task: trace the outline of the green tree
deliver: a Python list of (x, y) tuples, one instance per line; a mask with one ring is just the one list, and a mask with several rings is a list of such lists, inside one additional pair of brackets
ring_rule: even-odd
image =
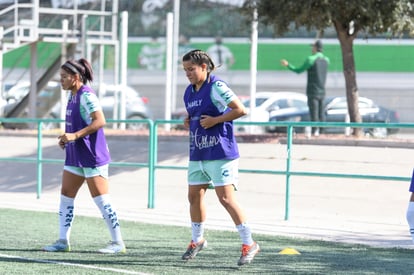
[[(342, 52), (343, 70), (346, 86), (346, 94), (351, 122), (362, 122), (358, 107), (358, 88), (356, 79), (355, 64), (353, 49), (353, 42), (359, 33), (374, 36), (385, 33), (390, 38), (414, 33), (414, 13), (413, 8), (414, 0), (293, 0), (245, 0), (242, 10), (253, 21), (253, 9), (257, 8), (258, 21), (267, 26), (273, 26), (275, 35), (282, 35), (292, 29), (304, 27), (309, 31), (317, 31), (320, 37), (328, 27), (333, 27), (336, 31)], [(353, 135), (361, 135), (361, 129), (354, 129)]]

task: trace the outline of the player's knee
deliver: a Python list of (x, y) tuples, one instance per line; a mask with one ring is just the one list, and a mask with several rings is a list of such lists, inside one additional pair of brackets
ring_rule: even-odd
[(227, 209), (230, 206), (231, 202), (227, 197), (223, 196), (219, 196), (218, 198), (220, 203)]

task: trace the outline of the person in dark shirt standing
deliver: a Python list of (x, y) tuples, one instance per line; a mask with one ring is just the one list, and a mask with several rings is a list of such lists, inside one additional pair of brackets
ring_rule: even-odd
[[(287, 60), (283, 59), (281, 61), (281, 65), (286, 67), (290, 70), (299, 74), (305, 71), (308, 71), (306, 92), (308, 99), (308, 104), (311, 121), (318, 121), (322, 122), (325, 121), (324, 105), (324, 99), (326, 95), (325, 87), (329, 63), (329, 58), (322, 53), (323, 47), (321, 40), (316, 40), (314, 44), (312, 44), (312, 54), (306, 58), (302, 66), (296, 67), (290, 64)], [(319, 136), (319, 128), (315, 127), (312, 131), (315, 136)]]

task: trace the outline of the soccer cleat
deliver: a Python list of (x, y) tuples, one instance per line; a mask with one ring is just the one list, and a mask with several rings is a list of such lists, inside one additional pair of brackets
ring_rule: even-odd
[(255, 242), (251, 245), (247, 245), (243, 244), (242, 247), (241, 251), (242, 253), (240, 258), (238, 261), (238, 265), (240, 266), (251, 263), (251, 262), (255, 256), (255, 255), (259, 253), (260, 249), (259, 245)]
[(98, 250), (99, 253), (106, 254), (111, 254), (126, 253), (126, 249), (124, 243), (114, 242), (116, 241), (111, 241), (106, 247)]
[(70, 252), (70, 245), (68, 241), (67, 240), (59, 239), (54, 244), (47, 246), (46, 245), (43, 249), (43, 251), (50, 252)]
[(207, 247), (207, 242), (204, 238), (203, 240), (197, 243), (196, 243), (192, 241), (191, 242), (188, 247), (186, 251), (182, 256), (183, 261), (184, 260), (187, 260), (194, 259), (199, 252), (203, 249)]

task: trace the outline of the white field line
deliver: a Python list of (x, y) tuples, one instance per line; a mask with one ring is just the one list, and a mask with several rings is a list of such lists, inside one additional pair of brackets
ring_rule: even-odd
[(46, 263), (67, 266), (73, 266), (82, 268), (98, 270), (103, 271), (110, 271), (118, 273), (129, 274), (145, 275), (149, 275), (149, 273), (145, 273), (127, 270), (122, 269), (110, 268), (106, 268), (90, 265), (71, 263), (62, 262), (58, 261), (46, 260), (30, 258), (23, 257), (10, 255), (2, 254), (0, 254), (0, 257), (12, 259), (17, 259), (30, 262)]

